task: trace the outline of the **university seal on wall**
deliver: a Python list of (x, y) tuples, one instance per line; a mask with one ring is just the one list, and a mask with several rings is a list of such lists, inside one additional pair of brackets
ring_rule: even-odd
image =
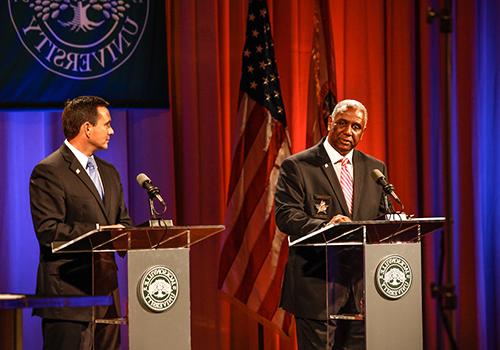
[(161, 265), (156, 265), (147, 269), (143, 274), (138, 286), (138, 297), (143, 306), (148, 310), (156, 312), (162, 312), (170, 308), (176, 301), (178, 294), (178, 281), (174, 272), (165, 266)]
[(148, 20), (149, 0), (8, 0), (10, 18), (21, 43), (40, 64), (48, 70), (56, 74), (72, 79), (81, 80), (98, 78), (108, 74), (122, 65), (129, 59), (140, 42)]
[(377, 267), (375, 277), (377, 289), (380, 294), (384, 297), (395, 300), (404, 296), (409, 290), (411, 286), (413, 277), (411, 268), (408, 262), (401, 255), (390, 255), (381, 260)]

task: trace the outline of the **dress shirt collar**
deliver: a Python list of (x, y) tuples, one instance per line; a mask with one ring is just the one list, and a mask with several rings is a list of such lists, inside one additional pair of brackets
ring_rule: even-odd
[[(71, 144), (70, 144), (68, 140), (66, 139), (64, 142), (65, 144), (71, 151), (75, 156), (84, 169), (88, 168), (87, 167), (88, 159), (89, 157), (84, 154)], [(90, 158), (94, 158), (93, 154)]]
[(345, 157), (340, 154), (328, 141), (328, 137), (326, 137), (323, 143), (323, 145), (330, 159), (332, 164), (335, 164), (340, 161), (344, 158), (348, 158), (350, 162), (351, 166), (353, 164), (352, 160), (353, 154), (353, 150), (350, 151)]

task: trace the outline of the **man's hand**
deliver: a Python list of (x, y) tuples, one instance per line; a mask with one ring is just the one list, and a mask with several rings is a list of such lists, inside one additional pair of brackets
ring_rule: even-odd
[(343, 222), (351, 222), (351, 219), (348, 217), (343, 215), (337, 214), (339, 215), (335, 215), (330, 221), (329, 224), (335, 224)]
[(113, 229), (120, 229), (125, 228), (125, 226), (121, 224), (114, 224), (110, 225), (100, 225), (99, 224), (98, 229), (102, 231)]

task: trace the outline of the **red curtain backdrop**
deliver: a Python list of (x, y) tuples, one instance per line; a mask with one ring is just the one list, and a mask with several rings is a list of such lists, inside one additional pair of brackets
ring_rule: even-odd
[[(499, 260), (497, 252), (500, 247), (496, 222), (500, 216), (498, 180), (500, 159), (498, 140), (500, 133), (499, 80), (498, 0), (454, 0), (452, 34), (440, 33), (439, 20), (429, 25), (426, 21), (427, 5), (440, 9), (446, 1), (329, 0), (329, 7), (333, 38), (338, 99), (353, 98), (362, 101), (368, 109), (368, 129), (360, 145), (361, 149), (385, 161), (388, 166), (388, 175), (409, 213), (419, 216), (446, 216), (453, 219), (444, 235), (445, 268), (443, 282), (456, 285), (457, 309), (447, 313), (460, 349), (496, 349), (500, 343)], [(168, 212), (177, 225), (222, 224), (224, 220), (237, 118), (241, 63), (248, 4), (247, 0), (166, 0), (170, 110), (112, 110), (115, 135), (109, 151), (99, 154), (116, 165), (121, 174), (130, 210), (136, 223), (146, 220), (145, 194), (135, 183), (135, 174), (144, 171), (160, 186), (169, 207)], [(34, 293), (38, 248), (29, 217), (28, 180), (33, 166), (61, 144), (63, 138), (59, 119), (60, 111), (0, 111), (0, 155), (4, 165), (0, 174), (0, 257), (0, 292)], [(221, 242), (217, 238), (203, 242), (191, 250), (193, 349), (283, 350), (296, 349), (294, 334), (289, 338), (266, 322), (259, 329), (258, 319), (244, 307), (223, 296), (217, 289)], [(305, 149), (313, 24), (314, 1), (294, 0), (269, 0), (268, 5), (283, 98), (294, 153)], [(450, 349), (435, 298), (431, 298), (430, 283), (438, 281), (442, 231), (424, 238), (424, 333), (426, 349)], [(37, 348), (40, 344), (40, 323), (25, 310), (25, 348)], [(449, 51), (451, 67), (446, 65)]]
[[(445, 53), (443, 49), (445, 35), (439, 32), (439, 23), (426, 24), (426, 1), (413, 1), (330, 0), (330, 8), (334, 39), (338, 99), (353, 98), (362, 101), (369, 110), (368, 130), (359, 148), (387, 162), (390, 177), (404, 201), (407, 212), (422, 216), (446, 216), (446, 188), (443, 173), (446, 151), (443, 134), (447, 127), (442, 118), (445, 107)], [(233, 129), (236, 125), (241, 61), (247, 11), (247, 1), (209, 0), (170, 1), (168, 7), (170, 70), (175, 162), (177, 223), (188, 224), (219, 223), (223, 221), (230, 168)], [(269, 0), (268, 4), (285, 107), (294, 153), (305, 148), (308, 82), (313, 30), (314, 1), (286, 0)], [(220, 298), (215, 287), (218, 258), (216, 250), (218, 242), (208, 242), (199, 247), (193, 258), (195, 329), (194, 346), (218, 348), (256, 349), (258, 344), (256, 321), (242, 309)], [(459, 296), (459, 307), (453, 319), (459, 344), (464, 348), (476, 348), (478, 343), (477, 327), (470, 317), (476, 313), (474, 273), (456, 274), (474, 267), (474, 237), (471, 223), (464, 220), (453, 234), (460, 237), (454, 249), (456, 260), (455, 275)], [(456, 83), (458, 96), (457, 121), (463, 120), (472, 108), (467, 89), (472, 73), (472, 54), (467, 48), (471, 41), (474, 19), (474, 1), (462, 1), (455, 10), (454, 25)], [(425, 328), (426, 348), (446, 346), (445, 335), (438, 316), (435, 302), (430, 295), (430, 282), (437, 280), (439, 234), (425, 239)], [(294, 341), (266, 328), (264, 334), (265, 349), (294, 349)], [(471, 181), (467, 168), (470, 163), (471, 151), (458, 145), (462, 155), (455, 166), (463, 170), (460, 187)], [(473, 211), (462, 198), (460, 210), (451, 214), (462, 216)], [(469, 130), (460, 128), (454, 138), (456, 143), (468, 137)], [(471, 302), (462, 303), (463, 297)]]

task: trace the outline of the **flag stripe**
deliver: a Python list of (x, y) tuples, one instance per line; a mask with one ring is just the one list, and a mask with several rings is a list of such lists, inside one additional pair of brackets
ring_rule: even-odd
[[(253, 248), (251, 256), (247, 265), (242, 284), (236, 293), (236, 297), (245, 302), (246, 302), (251, 291), (251, 288), (271, 248), (271, 244), (273, 240), (275, 223), (274, 219), (274, 215), (268, 215), (272, 212), (273, 206), (268, 204), (268, 209), (266, 213), (266, 223), (259, 234), (259, 237), (256, 244)], [(282, 140), (278, 140), (283, 133), (277, 132), (275, 129), (271, 142), (268, 153), (266, 172), (266, 178), (271, 179), (269, 175), (273, 170), (275, 161), (278, 155)], [(264, 197), (267, 203), (273, 203), (275, 184), (270, 184), (270, 182), (266, 188)], [(280, 124), (275, 124), (275, 128), (280, 128)]]
[[(275, 148), (270, 148), (263, 159), (257, 171), (248, 188), (245, 192), (243, 206), (237, 215), (237, 219), (225, 243), (222, 254), (222, 260), (219, 267), (220, 273), (219, 278), (219, 287), (221, 287), (242, 245), (245, 235), (244, 229), (252, 226), (247, 224), (251, 221), (251, 218), (256, 209), (264, 191), (269, 178), (268, 165), (271, 160), (275, 160), (278, 152), (272, 152)], [(273, 140), (277, 138), (278, 134), (276, 133), (272, 135)], [(234, 216), (236, 213), (232, 213)]]
[[(249, 154), (262, 126), (265, 122), (267, 118), (267, 112), (264, 107), (256, 104), (252, 109), (248, 118), (248, 124), (245, 125), (244, 134), (240, 137), (233, 156), (231, 174), (241, 174), (243, 167), (243, 165)], [(240, 176), (231, 176), (228, 194), (228, 198), (232, 197), (238, 181), (240, 180)]]
[[(269, 177), (269, 186), (266, 187), (265, 192), (261, 197), (259, 203), (254, 211), (251, 219), (247, 224), (247, 228), (244, 234), (244, 241), (242, 242), (237, 255), (226, 278), (224, 290), (229, 293), (236, 293), (239, 300), (246, 301), (251, 290), (245, 289), (241, 289), (252, 285), (256, 288), (261, 285), (255, 279), (266, 256), (270, 249), (272, 242), (274, 233), (270, 234), (265, 232), (274, 232), (274, 194), (279, 173), (279, 169), (275, 164), (281, 164), (282, 160), (290, 153), (287, 141), (282, 143), (277, 156), (270, 152), (268, 168), (271, 169)], [(279, 141), (273, 135), (269, 150), (275, 150), (274, 144)], [(281, 128), (281, 124), (274, 122), (274, 128)], [(269, 216), (272, 216), (271, 225), (268, 221)], [(242, 279), (246, 285), (240, 287)], [(278, 135), (282, 135), (282, 133), (274, 133)], [(250, 260), (251, 264), (247, 266)]]
[(263, 265), (266, 260), (270, 250), (273, 236), (270, 230), (272, 226), (272, 215), (269, 215), (260, 233), (247, 262), (245, 272), (241, 284), (234, 296), (245, 303), (248, 303), (248, 298), (253, 288), (255, 280)]
[[(274, 239), (272, 244), (273, 248), (267, 256), (266, 261), (257, 278), (253, 289), (249, 297), (248, 304), (251, 309), (255, 309), (262, 315), (267, 318), (271, 318), (277, 307), (280, 299), (281, 283), (277, 286), (272, 284), (277, 276), (281, 282), (282, 276), (276, 275), (281, 272), (278, 265), (280, 262), (280, 252), (285, 236), (276, 230)], [(270, 310), (266, 310), (265, 299), (270, 296), (275, 297), (272, 303), (267, 304), (267, 306), (272, 306)], [(274, 287), (279, 287), (276, 289), (271, 289)]]
[(237, 219), (226, 242), (222, 253), (223, 261), (221, 262), (220, 271), (222, 271), (219, 282), (223, 282), (235, 257), (241, 246), (244, 236), (244, 231), (247, 226), (248, 221), (250, 221), (252, 215), (265, 189), (261, 184), (263, 183), (267, 183), (268, 176), (267, 169), (267, 159), (269, 155), (268, 153), (262, 161), (244, 196), (245, 200), (241, 209), (237, 215)]
[(233, 140), (235, 145), (229, 186), (225, 221), (226, 225), (225, 239), (222, 243), (218, 285), (221, 290), (239, 300), (247, 306), (248, 310), (262, 315), (282, 330), (288, 333), (291, 315), (278, 308), (282, 275), (287, 253), (287, 240), (276, 228), (274, 213), (274, 194), (280, 166), (283, 159), (290, 154), (290, 150), (286, 130), (286, 120), (279, 82), (279, 77), (274, 56), (274, 46), (271, 35), (269, 16), (266, 1), (249, 1), (249, 6), (245, 44), (243, 52), (238, 121), (239, 126), (235, 133), (237, 139)]
[[(271, 172), (269, 185), (264, 196), (267, 203), (266, 216), (261, 219), (266, 221), (266, 224), (259, 234), (263, 238), (258, 240), (255, 245), (251, 246), (247, 250), (251, 249), (250, 253), (253, 259), (245, 271), (245, 275), (238, 291), (238, 295), (240, 299), (247, 302), (250, 308), (255, 308), (253, 304), (260, 304), (264, 297), (276, 272), (278, 262), (277, 258), (281, 250), (284, 237), (276, 228), (274, 213), (274, 195), (279, 174), (279, 170), (278, 166), (274, 166)], [(288, 143), (284, 141), (281, 146), (275, 164), (279, 165), (282, 161), (289, 153)], [(286, 260), (281, 263), (285, 264)], [(253, 226), (251, 222), (249, 226)]]
[(282, 282), (284, 274), (285, 264), (288, 258), (288, 245), (287, 238), (284, 238), (281, 242), (281, 246), (279, 251), (279, 255), (278, 262), (276, 265), (276, 270), (270, 286), (267, 293), (264, 298), (258, 311), (260, 314), (267, 318), (272, 316), (272, 313), (277, 309), (279, 302)]
[[(235, 186), (231, 196), (228, 200), (228, 209), (226, 217), (226, 226), (228, 230), (232, 229), (237, 218), (236, 214), (240, 211), (243, 204), (242, 200), (251, 183), (251, 182), (267, 154), (266, 152), (260, 151), (266, 148), (269, 124), (272, 119), (267, 112), (268, 117), (266, 121), (260, 125), (260, 129), (257, 137), (254, 143), (254, 149), (258, 151), (249, 153), (242, 163), (242, 167), (237, 169), (237, 173), (240, 176), (232, 175), (238, 179), (234, 181)], [(244, 131), (241, 137), (244, 137)]]
[[(254, 126), (259, 128), (258, 133), (253, 145), (254, 152), (249, 152), (246, 157), (242, 161), (240, 167), (232, 169), (239, 172), (240, 176), (234, 180), (234, 187), (232, 191), (231, 196), (228, 200), (228, 207), (229, 213), (233, 214), (239, 212), (243, 203), (241, 200), (251, 184), (251, 180), (255, 177), (260, 165), (264, 160), (267, 155), (263, 150), (265, 149), (268, 142), (267, 138), (269, 137), (268, 133), (269, 125), (272, 119), (268, 112), (266, 110), (267, 119), (259, 126)], [(234, 224), (235, 218), (234, 221), (229, 223), (232, 227)], [(245, 133), (243, 133), (241, 138), (245, 137)], [(240, 150), (237, 152), (241, 152), (241, 148)]]
[(241, 283), (241, 281), (244, 277), (244, 273), (250, 257), (263, 226), (264, 226), (271, 211), (267, 207), (266, 196), (261, 196), (259, 203), (254, 211), (251, 219), (247, 223), (244, 233), (244, 239), (240, 247), (236, 257), (233, 262), (225, 282), (224, 290), (232, 294), (236, 293)]

